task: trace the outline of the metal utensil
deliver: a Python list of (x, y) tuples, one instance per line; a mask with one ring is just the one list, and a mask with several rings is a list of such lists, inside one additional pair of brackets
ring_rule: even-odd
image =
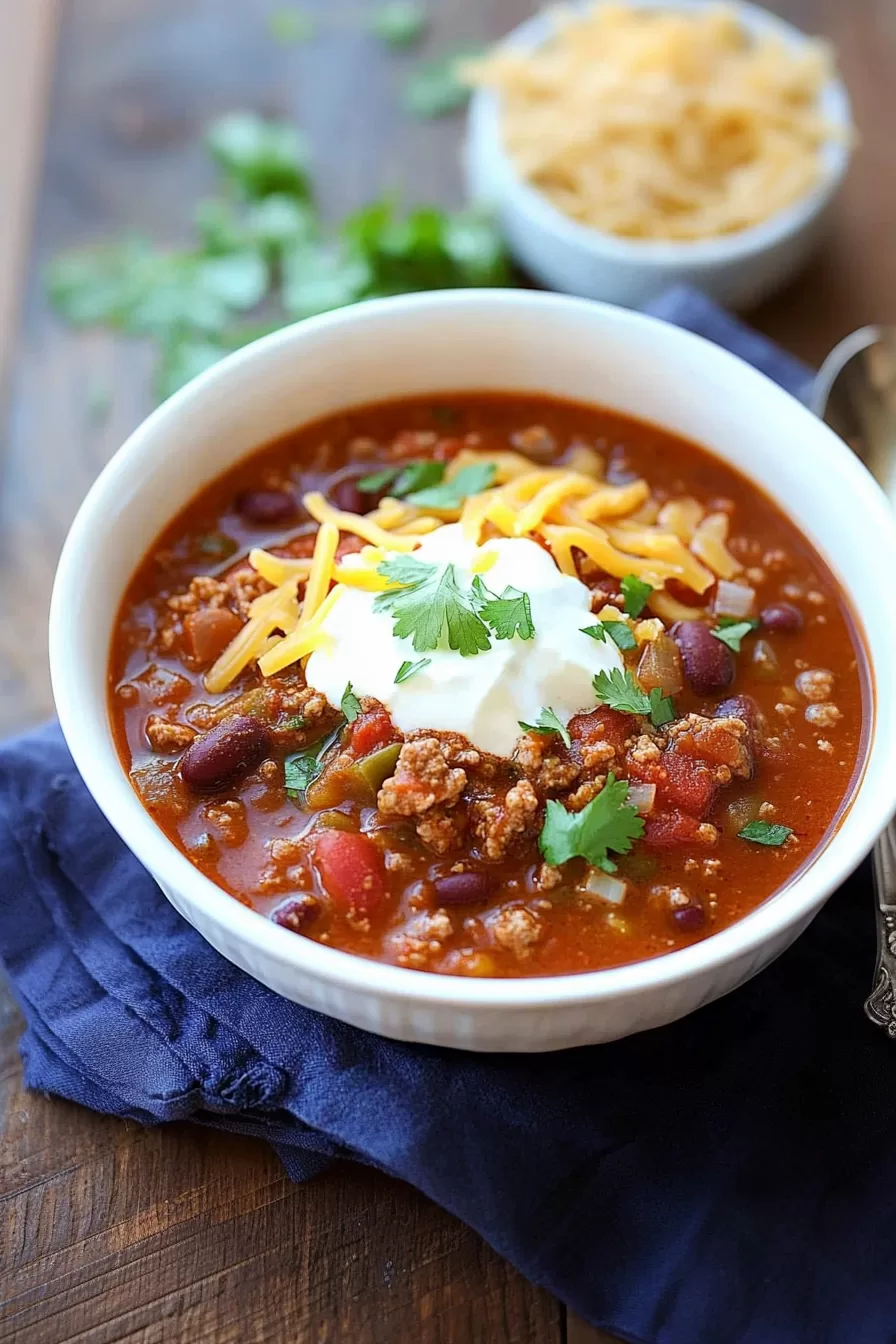
[[(809, 400), (811, 409), (837, 432), (871, 471), (896, 509), (896, 327), (868, 326), (853, 333), (838, 344), (826, 358), (812, 386)], [(896, 1040), (896, 820), (885, 829), (873, 851), (878, 947), (874, 989), (864, 1005), (867, 1016)]]

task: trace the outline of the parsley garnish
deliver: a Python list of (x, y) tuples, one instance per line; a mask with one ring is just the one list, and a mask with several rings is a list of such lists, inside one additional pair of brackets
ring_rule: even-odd
[(359, 701), (352, 688), (352, 684), (350, 681), (346, 687), (341, 699), (341, 709), (348, 723), (352, 723), (358, 718), (361, 713), (361, 706)]
[(738, 620), (734, 617), (719, 617), (719, 623), (717, 627), (710, 630), (711, 634), (735, 653), (739, 653), (741, 649), (741, 642), (744, 637), (758, 628), (760, 623), (755, 619)]
[(784, 825), (770, 823), (760, 820), (750, 822), (738, 832), (739, 837), (764, 846), (773, 847), (781, 846), (793, 833), (792, 829)]
[(400, 684), (406, 681), (429, 666), (432, 660), (428, 658), (424, 658), (416, 662), (404, 661), (399, 668), (394, 679), (394, 684)]
[(480, 576), (476, 575), (472, 583), (473, 590), (479, 604), (478, 609), (481, 617), (491, 629), (497, 640), (512, 639), (515, 635), (524, 640), (532, 639), (535, 633), (529, 595), (510, 586), (506, 587), (500, 597), (490, 592)]
[(414, 491), (408, 495), (408, 501), (418, 507), (451, 510), (460, 508), (468, 496), (477, 494), (491, 486), (498, 470), (493, 462), (476, 462), (460, 469), (451, 480), (446, 481), (439, 485)]
[(610, 771), (602, 791), (578, 813), (571, 813), (556, 800), (547, 801), (545, 821), (539, 839), (539, 847), (546, 860), (553, 865), (560, 865), (575, 857), (583, 857), (591, 865), (611, 874), (617, 867), (608, 857), (608, 850), (620, 854), (629, 853), (633, 841), (644, 834), (644, 822), (634, 807), (627, 804), (629, 783), (617, 779)]
[(606, 641), (608, 636), (622, 652), (637, 648), (637, 642), (633, 633), (624, 621), (602, 621), (593, 626), (582, 628), (581, 632), (598, 641)]
[(428, 21), (426, 11), (419, 5), (408, 0), (392, 0), (376, 10), (371, 21), (371, 31), (390, 47), (397, 48), (405, 48), (413, 45), (421, 39), (427, 27)]
[(633, 573), (621, 578), (620, 589), (623, 596), (625, 613), (634, 618), (640, 615), (653, 591), (651, 585), (639, 579)]
[(376, 571), (397, 586), (380, 593), (375, 600), (374, 611), (388, 611), (394, 618), (393, 632), (396, 638), (411, 638), (414, 650), (419, 653), (436, 649), (446, 628), (448, 647), (464, 656), (473, 656), (490, 648), (488, 629), (476, 611), (470, 593), (464, 594), (459, 587), (453, 564), (438, 566), (422, 562), (411, 556), (396, 556), (381, 563)]
[(674, 704), (671, 698), (664, 695), (660, 688), (654, 688), (648, 695), (637, 685), (629, 671), (616, 668), (598, 673), (593, 680), (593, 689), (598, 700), (619, 712), (649, 716), (653, 724), (659, 727), (675, 718)]
[(304, 749), (286, 756), (284, 762), (284, 779), (287, 795), (293, 800), (304, 804), (306, 791), (309, 785), (320, 776), (323, 770), (323, 759), (329, 749), (335, 744), (345, 724), (340, 722), (323, 740)]
[(541, 710), (535, 723), (531, 725), (519, 720), (519, 726), (528, 732), (543, 734), (557, 733), (568, 748), (571, 744), (571, 739), (567, 728), (561, 721), (550, 706)]
[(358, 483), (358, 488), (365, 493), (376, 493), (388, 487), (391, 495), (397, 498), (402, 498), (412, 492), (438, 484), (444, 476), (445, 467), (443, 463), (430, 460), (423, 460), (408, 463), (403, 466), (388, 467), (379, 472), (363, 478)]

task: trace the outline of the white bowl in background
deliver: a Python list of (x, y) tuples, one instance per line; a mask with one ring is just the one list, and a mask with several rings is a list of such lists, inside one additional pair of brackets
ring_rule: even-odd
[[(493, 212), (511, 253), (523, 269), (547, 288), (631, 307), (642, 307), (674, 284), (691, 284), (728, 307), (751, 308), (793, 276), (810, 256), (824, 232), (832, 202), (845, 176), (850, 156), (849, 139), (832, 140), (824, 147), (822, 176), (809, 193), (757, 225), (734, 234), (694, 242), (628, 239), (605, 233), (573, 220), (518, 174), (502, 143), (499, 96), (483, 88), (474, 93), (469, 107), (464, 158), (468, 192), (473, 200)], [(769, 12), (741, 0), (733, 6), (744, 27), (753, 33), (778, 37), (789, 46), (800, 46), (808, 40), (800, 31)], [(820, 110), (830, 123), (848, 133), (852, 125), (849, 97), (841, 79), (834, 77), (824, 86)], [(550, 13), (542, 13), (522, 24), (500, 44), (528, 51), (541, 45), (554, 31)], [(705, 0), (627, 0), (636, 7), (690, 10), (705, 8)]]
[[(644, 315), (572, 298), (524, 291), (444, 291), (368, 302), (286, 328), (226, 358), (158, 408), (115, 455), (87, 496), (71, 528), (59, 563), (50, 618), (51, 671), (59, 717), (77, 766), (102, 811), (179, 911), (224, 955), (285, 997), (388, 1037), (480, 1050), (537, 1051), (604, 1041), (669, 1022), (736, 987), (772, 960), (795, 938), (871, 847), (896, 802), (896, 596), (896, 522), (872, 478), (840, 440), (803, 406), (739, 359), (696, 336)], [(381, 399), (456, 390), (538, 392), (605, 405), (696, 440), (752, 477), (784, 508), (824, 556), (848, 595), (865, 640), (877, 694), (865, 771), (841, 823), (808, 866), (749, 917), (701, 942), (656, 959), (602, 971), (542, 978), (485, 980), (432, 974), (367, 960), (295, 935), (240, 904), (195, 868), (160, 830), (135, 795), (114, 746), (107, 707), (107, 664), (118, 607), (133, 571), (169, 520), (202, 487), (258, 446), (320, 416)]]

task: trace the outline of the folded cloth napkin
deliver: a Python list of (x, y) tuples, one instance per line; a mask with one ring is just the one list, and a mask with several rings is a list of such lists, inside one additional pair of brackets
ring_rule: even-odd
[[(882, 1344), (896, 1340), (892, 1238), (887, 1234), (896, 1182), (896, 1046), (867, 1023), (861, 1011), (875, 954), (870, 879), (863, 866), (792, 949), (751, 983), (681, 1022), (615, 1044), (536, 1056), (485, 1056), (390, 1042), (311, 1012), (278, 997), (221, 958), (177, 913), (104, 821), (77, 775), (57, 727), (50, 725), (0, 749), (0, 951), (28, 1026), (21, 1042), (27, 1084), (104, 1112), (152, 1123), (183, 1118), (267, 1139), (296, 1180), (318, 1173), (335, 1156), (354, 1157), (410, 1182), (475, 1228), (530, 1279), (547, 1287), (595, 1324), (637, 1344)], [(678, 292), (664, 299), (658, 311), (747, 355), (798, 394), (809, 373), (692, 293)]]

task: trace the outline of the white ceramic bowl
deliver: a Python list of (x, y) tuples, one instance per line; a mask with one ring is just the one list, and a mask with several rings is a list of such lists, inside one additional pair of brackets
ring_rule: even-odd
[[(387, 1036), (480, 1050), (536, 1051), (608, 1040), (673, 1020), (737, 986), (782, 952), (869, 849), (894, 807), (896, 771), (896, 524), (874, 482), (841, 441), (793, 398), (729, 353), (657, 319), (581, 300), (528, 291), (448, 291), (370, 302), (289, 327), (233, 355), (189, 385), (149, 417), (109, 463), (82, 505), (62, 553), (53, 596), (50, 627), (51, 668), (59, 717), (77, 766), (105, 815), (176, 906), (220, 952), (276, 991), (311, 1007)], [(706, 445), (757, 480), (786, 509), (826, 558), (851, 597), (865, 636), (879, 696), (864, 777), (842, 823), (815, 860), (779, 893), (741, 922), (694, 946), (639, 964), (581, 975), (494, 981), (428, 974), (362, 959), (294, 935), (241, 905), (193, 867), (156, 826), (132, 790), (112, 743), (106, 703), (107, 656), (118, 604), (132, 572), (163, 526), (194, 492), (257, 446), (318, 416), (374, 400), (464, 389), (535, 391), (602, 404), (650, 420)]]
[[(499, 98), (488, 90), (478, 90), (471, 99), (464, 159), (469, 195), (494, 213), (511, 252), (523, 268), (546, 288), (640, 308), (675, 283), (693, 284), (728, 307), (750, 308), (788, 280), (806, 261), (823, 234), (830, 205), (845, 175), (850, 155), (848, 142), (832, 140), (824, 149), (822, 176), (810, 193), (758, 225), (733, 235), (693, 242), (626, 239), (597, 231), (570, 218), (518, 175), (502, 144)], [(808, 40), (800, 31), (766, 11), (748, 3), (736, 3), (735, 8), (745, 28), (758, 34), (776, 36), (790, 46), (799, 46)], [(851, 126), (850, 104), (844, 84), (836, 77), (825, 86), (820, 110), (830, 123), (845, 130)], [(553, 22), (549, 12), (526, 21), (505, 39), (507, 46), (532, 50), (552, 35)], [(643, 8), (705, 9), (705, 0), (626, 0)]]

